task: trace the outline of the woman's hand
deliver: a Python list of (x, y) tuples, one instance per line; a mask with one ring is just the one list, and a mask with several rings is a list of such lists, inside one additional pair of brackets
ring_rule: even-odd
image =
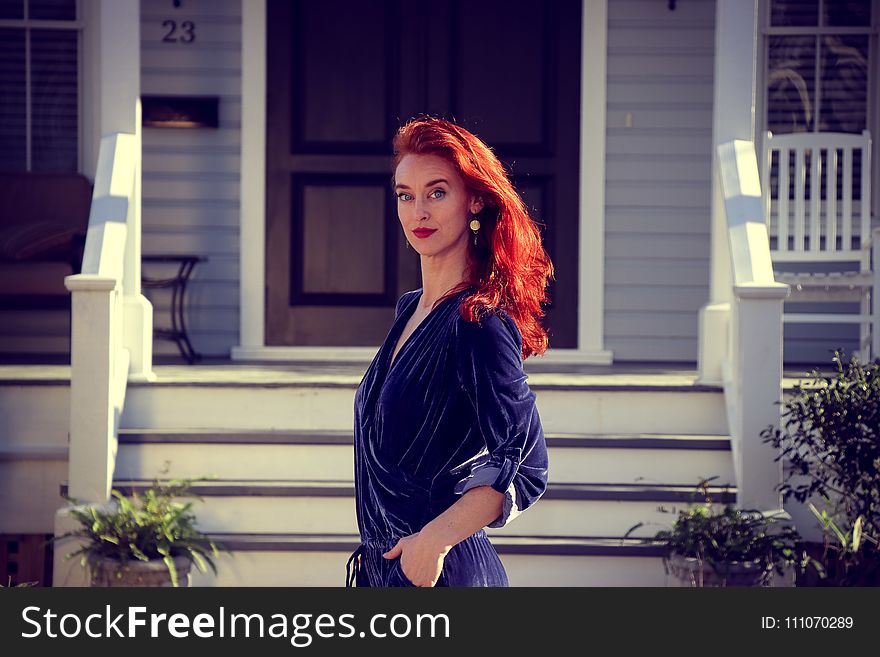
[(440, 576), (448, 549), (440, 547), (421, 532), (417, 532), (411, 535), (401, 538), (394, 547), (382, 555), (387, 559), (401, 558), (400, 568), (403, 573), (416, 587), (434, 587)]

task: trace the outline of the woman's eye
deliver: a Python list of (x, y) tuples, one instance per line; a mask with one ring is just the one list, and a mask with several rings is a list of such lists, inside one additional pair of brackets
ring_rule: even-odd
[(441, 189), (437, 189), (432, 192), (429, 196), (436, 199), (441, 198), (445, 195), (445, 191)]
[(399, 200), (406, 201), (410, 200), (412, 197), (408, 194), (404, 192), (401, 192), (396, 195)]

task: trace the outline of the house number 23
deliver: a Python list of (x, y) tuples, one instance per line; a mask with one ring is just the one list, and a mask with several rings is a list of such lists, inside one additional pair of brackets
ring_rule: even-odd
[(179, 24), (173, 20), (165, 20), (162, 24), (168, 31), (161, 40), (166, 43), (192, 43), (195, 39), (195, 24), (191, 21), (183, 21)]

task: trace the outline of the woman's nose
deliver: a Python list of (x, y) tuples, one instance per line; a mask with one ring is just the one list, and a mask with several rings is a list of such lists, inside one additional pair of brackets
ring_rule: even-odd
[(428, 217), (427, 205), (423, 201), (417, 200), (415, 205), (416, 219), (423, 219)]

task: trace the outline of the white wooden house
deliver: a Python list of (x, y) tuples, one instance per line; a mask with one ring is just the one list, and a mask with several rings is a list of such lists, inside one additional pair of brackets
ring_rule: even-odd
[[(0, 348), (10, 364), (0, 366), (0, 535), (51, 534), (67, 526), (60, 489), (86, 501), (105, 502), (112, 485), (143, 486), (170, 460), (172, 476), (218, 476), (203, 488), (202, 526), (235, 549), (216, 579), (197, 575), (197, 585), (340, 585), (356, 538), (352, 478), (352, 397), (387, 329), (400, 293), (419, 286), (418, 263), (404, 246), (388, 188), (390, 139), (401, 120), (423, 111), (453, 115), (495, 147), (539, 221), (558, 273), (547, 318), (552, 348), (524, 364), (538, 399), (551, 457), (551, 486), (538, 506), (492, 536), (515, 584), (664, 585), (658, 551), (619, 538), (636, 521), (670, 522), (657, 506), (683, 506), (699, 478), (717, 476), (718, 498), (767, 510), (778, 508), (781, 465), (757, 434), (778, 419), (780, 401), (805, 367), (830, 364), (831, 348), (864, 349), (877, 335), (871, 299), (848, 288), (874, 281), (869, 238), (877, 217), (878, 57), (879, 2), (756, 0), (601, 0), (409, 3), (347, 0), (26, 0), (4, 4), (0, 18), (1, 170), (80, 171), (95, 185), (82, 270), (66, 277), (72, 311), (0, 310)], [(767, 132), (865, 135), (866, 147), (840, 153), (839, 175), (808, 199), (792, 178), (791, 213), (802, 208), (808, 228), (848, 212), (858, 220), (842, 232), (865, 257), (842, 266), (819, 257), (807, 265), (833, 287), (792, 306), (779, 257), (780, 204), (761, 198), (788, 170), (764, 166)], [(187, 290), (185, 316), (192, 344), (205, 360), (195, 365), (158, 364), (178, 348), (153, 334), (171, 311), (171, 292), (142, 288), (148, 254), (202, 256)], [(825, 157), (804, 159), (812, 182), (838, 158), (833, 140)], [(55, 554), (54, 584), (77, 584), (81, 574)], [(805, 536), (818, 538), (808, 513), (786, 505)], [(70, 354), (70, 365), (46, 365), (46, 353)], [(817, 324), (788, 321), (822, 311)], [(840, 320), (847, 312), (864, 315), (862, 323)]]

